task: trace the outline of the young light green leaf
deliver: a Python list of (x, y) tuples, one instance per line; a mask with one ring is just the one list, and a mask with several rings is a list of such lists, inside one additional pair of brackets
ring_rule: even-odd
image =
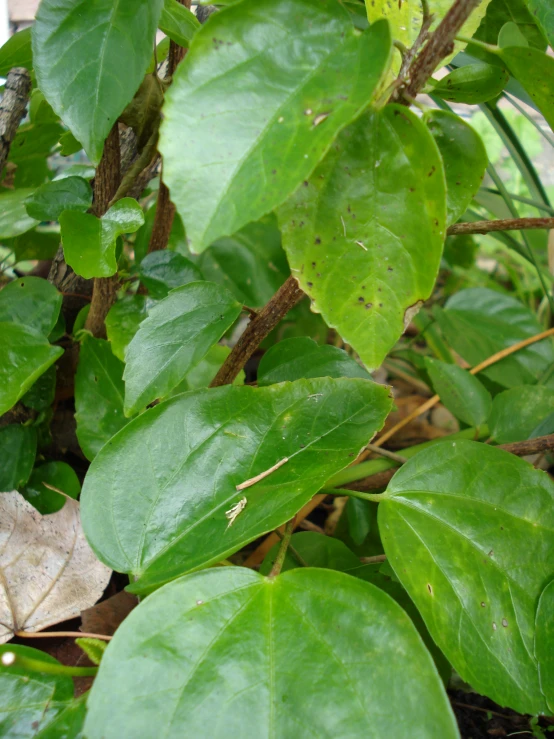
[(541, 692), (533, 642), (536, 603), (547, 578), (551, 577), (554, 552), (554, 484), (544, 472), (535, 470), (526, 462), (506, 452), (477, 442), (461, 440), (441, 443), (419, 453), (396, 473), (379, 508), (379, 527), (386, 554), (397, 575), (421, 613), (432, 636), (462, 678), (476, 690), (519, 712), (537, 714), (548, 710)]
[(31, 28), (29, 27), (12, 35), (0, 49), (0, 77), (6, 78), (10, 70), (14, 67), (22, 67), (32, 71), (33, 67), (31, 40)]
[(153, 299), (161, 300), (167, 297), (170, 290), (183, 286), (191, 282), (202, 280), (202, 273), (190, 260), (177, 253), (165, 249), (147, 254), (140, 263), (139, 272), (141, 281), (148, 290), (149, 294)]
[(39, 87), (52, 107), (80, 142), (93, 163), (98, 165), (106, 137), (120, 114), (133, 97), (143, 78), (149, 63), (163, 0), (98, 0), (92, 4), (89, 0), (78, 0), (68, 3), (64, 0), (42, 0), (32, 30), (34, 64)]
[(425, 116), (425, 121), (438, 146), (443, 160), (447, 189), (447, 226), (456, 222), (464, 213), (479, 189), (487, 166), (488, 160), (486, 149), (480, 137), (474, 129), (459, 116), (446, 111), (434, 110)]
[(11, 322), (0, 322), (0, 416), (10, 409), (30, 388), (34, 383), (63, 353), (62, 347), (51, 346), (46, 338), (36, 331), (19, 324)]
[(505, 24), (502, 27), (499, 33), (497, 45), (501, 48), (512, 46), (528, 47), (529, 43), (517, 24), (510, 21)]
[[(542, 328), (533, 313), (514, 297), (486, 288), (470, 288), (454, 294), (447, 302), (444, 311), (434, 306), (433, 313), (449, 345), (473, 367), (501, 350), (541, 332)], [(554, 350), (551, 340), (545, 340), (522, 349), (489, 367), (482, 374), (504, 387), (535, 383), (538, 377), (554, 360)]]
[(31, 474), (36, 456), (37, 444), (36, 432), (34, 428), (16, 424), (10, 424), (0, 429), (0, 468), (0, 493), (8, 492), (18, 489), (27, 482)]
[(491, 438), (498, 444), (520, 441), (530, 438), (534, 429), (554, 411), (554, 390), (540, 385), (526, 385), (512, 388), (497, 395), (494, 399), (489, 424)]
[(92, 188), (86, 180), (78, 177), (70, 177), (49, 182), (39, 187), (26, 201), (27, 214), (40, 221), (57, 221), (62, 212), (66, 210), (76, 211), (84, 213), (89, 209), (92, 203)]
[[(414, 724), (421, 739), (454, 739), (459, 736), (447, 697), (431, 658), (405, 612), (378, 588), (342, 573), (313, 569), (290, 570), (273, 581), (245, 568), (224, 567), (196, 573), (180, 579), (147, 598), (124, 622), (107, 649), (89, 698), (85, 732), (89, 739), (114, 739), (126, 734), (178, 736), (186, 724), (186, 736), (364, 737), (389, 735), (393, 720), (395, 736), (408, 736)], [(411, 679), (414, 664), (418, 670), (418, 680)]]
[(269, 385), (286, 381), (292, 381), (303, 378), (326, 377), (353, 377), (372, 380), (371, 375), (343, 350), (333, 346), (327, 345), (321, 346), (308, 337), (298, 337), (285, 340), (276, 344), (265, 353), (259, 365), (257, 378), (259, 386)]
[(188, 48), (195, 33), (200, 28), (200, 24), (195, 15), (187, 8), (175, 0), (164, 0), (164, 4), (162, 10), (158, 26), (169, 38), (180, 46)]
[[(82, 492), (82, 516), (88, 539), (100, 558), (122, 572), (131, 572), (140, 579), (131, 586), (138, 591), (150, 590), (189, 570), (219, 560), (291, 518), (335, 472), (350, 464), (352, 451), (361, 449), (383, 424), (392, 404), (385, 387), (361, 380), (324, 378), (279, 384), (266, 388), (228, 386), (187, 393), (151, 408), (125, 427), (101, 452), (89, 469)], [(245, 498), (248, 504), (230, 527), (226, 513)], [(235, 487), (261, 474), (260, 481), (239, 492)]]
[(63, 247), (66, 262), (73, 268), (76, 273), (88, 279), (95, 277), (109, 277), (117, 272), (116, 247), (117, 238), (127, 233), (134, 233), (144, 224), (143, 210), (134, 198), (124, 198), (114, 203), (101, 219), (91, 214), (66, 210), (59, 217)]
[[(24, 498), (43, 515), (54, 513), (62, 509), (67, 499), (61, 493), (74, 499), (78, 498), (82, 487), (74, 470), (66, 463), (59, 461), (53, 461), (39, 466), (34, 469), (27, 483), (21, 492)], [(56, 488), (54, 491), (46, 485)]]
[(444, 406), (455, 416), (469, 426), (478, 428), (487, 422), (492, 409), (492, 399), (490, 394), (480, 381), (466, 370), (454, 364), (450, 364), (426, 357), (425, 364), (434, 389)]
[(41, 278), (32, 276), (17, 279), (7, 284), (0, 292), (0, 322), (13, 322), (24, 326), (46, 336), (51, 332), (55, 325), (62, 305), (62, 296), (51, 283)]
[(329, 153), (313, 174), (277, 212), (284, 244), (294, 277), (313, 301), (313, 310), (320, 312), (329, 326), (337, 329), (344, 341), (352, 346), (369, 369), (379, 366), (402, 332), (421, 302), (430, 295), (437, 275), (445, 234), (446, 192), (443, 165), (435, 141), (422, 121), (405, 107), (390, 105), (380, 111), (365, 114), (339, 136)]
[(457, 68), (433, 86), (432, 93), (447, 101), (474, 105), (491, 100), (499, 96), (509, 80), (509, 75), (506, 70), (499, 66), (495, 66), (482, 62)]
[(554, 612), (554, 581), (551, 581), (542, 592), (538, 603), (536, 619), (535, 652), (539, 666), (539, 673), (541, 688), (549, 708), (550, 715), (554, 712), (554, 622), (552, 616)]
[(124, 364), (112, 354), (109, 342), (87, 336), (81, 344), (79, 362), (75, 378), (75, 399), (77, 430), (77, 438), (86, 457), (91, 461), (108, 440), (129, 422), (123, 412), (124, 387), (123, 378)]
[(166, 397), (232, 325), (240, 314), (242, 307), (226, 289), (208, 282), (194, 282), (171, 291), (167, 297), (152, 308), (128, 346), (125, 355), (126, 364), (124, 373), (125, 389), (125, 414), (129, 416), (143, 409), (154, 400)]
[(337, 135), (370, 101), (389, 63), (391, 40), (387, 23), (377, 23), (361, 35), (353, 26), (348, 13), (337, 0), (246, 0), (212, 15), (209, 22), (197, 32), (184, 63), (180, 65), (166, 99), (159, 147), (164, 157), (164, 178), (171, 190), (172, 199), (184, 221), (191, 250), (198, 254), (220, 237), (230, 235), (279, 206), (311, 172)]
[(114, 304), (107, 315), (105, 322), (108, 340), (109, 340), (113, 354), (123, 362), (125, 359), (125, 352), (126, 348), (136, 333), (140, 324), (148, 315), (146, 297), (141, 295), (133, 295), (131, 296), (126, 296)]
[(13, 190), (8, 190), (4, 189), (0, 190), (0, 238), (4, 239), (16, 237), (27, 232), (35, 226), (38, 225), (38, 221), (28, 215), (25, 206), (26, 199), (34, 192), (34, 188), (21, 188)]
[(525, 1), (537, 24), (542, 31), (548, 42), (551, 47), (554, 48), (554, 13), (550, 0), (525, 0)]

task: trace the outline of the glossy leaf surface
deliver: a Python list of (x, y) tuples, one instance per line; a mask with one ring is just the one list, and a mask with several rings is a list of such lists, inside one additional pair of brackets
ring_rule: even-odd
[(123, 376), (124, 364), (112, 354), (109, 342), (87, 336), (80, 347), (79, 363), (75, 379), (75, 398), (77, 429), (77, 438), (86, 457), (92, 460), (107, 441), (128, 422), (123, 412), (124, 389)]
[(167, 397), (168, 393), (180, 383), (186, 375), (233, 324), (240, 314), (242, 307), (225, 288), (206, 282), (194, 282), (171, 291), (165, 299), (153, 307), (126, 349), (124, 378), (125, 384), (125, 412), (127, 416), (139, 411), (155, 400)]
[(449, 112), (437, 110), (429, 113), (425, 118), (426, 123), (437, 144), (443, 160), (447, 190), (447, 226), (456, 222), (464, 213), (479, 189), (488, 163), (487, 153), (480, 137), (473, 128), (459, 116)]
[(474, 688), (502, 705), (533, 714), (547, 710), (540, 688), (533, 642), (536, 603), (546, 579), (551, 576), (554, 553), (554, 484), (545, 473), (535, 470), (526, 462), (506, 452), (475, 442), (461, 440), (441, 443), (419, 453), (396, 473), (379, 508), (379, 527), (386, 554), (397, 575), (421, 613), (432, 636), (462, 678)]
[(541, 594), (537, 609), (536, 624), (535, 652), (539, 665), (539, 673), (542, 691), (549, 707), (550, 716), (554, 711), (554, 621), (552, 617), (554, 610), (554, 582), (550, 582), (545, 588)]
[(10, 409), (30, 388), (42, 373), (46, 371), (63, 353), (63, 348), (51, 346), (45, 337), (37, 332), (15, 323), (7, 322), (0, 322), (0, 415)]
[(371, 369), (378, 366), (400, 336), (420, 302), (428, 297), (434, 284), (440, 261), (445, 233), (446, 191), (442, 162), (435, 141), (423, 123), (405, 107), (390, 105), (380, 112), (365, 114), (340, 135), (327, 156), (312, 175), (278, 211), (284, 246), (293, 274), (330, 327), (336, 328), (343, 340), (355, 349), (366, 366)]
[(140, 324), (148, 316), (147, 307), (147, 299), (142, 295), (134, 295), (132, 296), (126, 296), (114, 304), (107, 315), (105, 323), (107, 332), (107, 337), (110, 342), (113, 354), (123, 362), (125, 359), (125, 352), (126, 348), (136, 333)]
[(259, 365), (257, 377), (259, 387), (285, 381), (292, 381), (303, 378), (324, 377), (354, 377), (371, 380), (371, 375), (343, 350), (330, 345), (321, 346), (311, 339), (306, 337), (299, 337), (285, 340), (276, 344), (265, 353)]
[(135, 93), (143, 78), (150, 61), (163, 0), (98, 0), (93, 3), (87, 0), (42, 0), (32, 30), (34, 64), (39, 87), (52, 107), (81, 143), (93, 164), (98, 164), (102, 153), (104, 141), (116, 120)]
[(62, 305), (62, 296), (51, 283), (41, 278), (32, 276), (16, 279), (4, 286), (0, 292), (0, 322), (14, 322), (46, 336), (51, 332), (55, 325)]
[(533, 430), (554, 411), (554, 390), (540, 385), (531, 385), (512, 388), (497, 395), (494, 399), (489, 424), (491, 438), (498, 444), (520, 441), (531, 438)]
[(502, 91), (508, 82), (509, 74), (501, 67), (485, 63), (475, 63), (456, 69), (433, 86), (432, 93), (447, 101), (475, 105), (496, 98)]
[(66, 210), (59, 216), (65, 259), (76, 273), (88, 279), (95, 277), (109, 277), (117, 272), (116, 249), (116, 241), (119, 236), (137, 231), (144, 222), (143, 212), (137, 201), (131, 198), (123, 198), (115, 203), (101, 219), (91, 214)]
[(60, 493), (77, 500), (81, 490), (80, 482), (75, 472), (68, 464), (58, 461), (53, 461), (39, 466), (34, 469), (22, 492), (23, 497), (43, 515), (57, 512), (63, 508), (66, 498)]
[[(358, 451), (382, 425), (391, 405), (386, 388), (360, 380), (314, 379), (262, 388), (228, 386), (186, 393), (146, 411), (109, 442), (90, 467), (82, 492), (83, 520), (88, 539), (99, 556), (119, 571), (132, 573), (141, 579), (132, 586), (138, 590), (152, 589), (186, 571), (219, 560), (289, 519), (315, 494), (332, 474), (350, 463), (352, 450)], [(287, 457), (288, 461), (243, 492), (236, 491), (236, 486), (266, 471)], [(224, 513), (245, 497), (248, 504), (230, 527)]]
[(164, 0), (163, 6), (159, 22), (159, 28), (176, 43), (184, 48), (188, 48), (195, 33), (200, 28), (200, 24), (195, 15), (187, 8), (175, 0)]
[(0, 428), (0, 461), (0, 493), (8, 492), (19, 488), (27, 482), (32, 471), (36, 455), (37, 445), (36, 432), (34, 428), (16, 424), (11, 424)]
[(202, 280), (202, 275), (199, 269), (189, 260), (177, 253), (165, 249), (147, 254), (141, 262), (139, 272), (141, 281), (148, 290), (149, 295), (154, 299), (159, 300), (166, 298), (170, 290), (183, 286), (191, 282)]
[(92, 188), (87, 181), (79, 177), (68, 177), (61, 180), (52, 181), (41, 186), (26, 200), (26, 210), (30, 216), (40, 221), (56, 221), (64, 210), (86, 212), (92, 204)]
[(435, 391), (440, 397), (441, 401), (452, 414), (471, 427), (479, 427), (486, 423), (492, 409), (492, 399), (490, 394), (480, 381), (466, 370), (454, 364), (450, 364), (426, 357), (425, 365)]
[[(155, 593), (133, 611), (116, 634), (105, 655), (89, 699), (85, 732), (89, 739), (120, 737), (123, 731), (142, 737), (159, 731), (168, 737), (276, 736), (363, 737), (388, 735), (393, 710), (396, 737), (407, 737), (415, 724), (422, 739), (458, 737), (454, 717), (432, 661), (406, 614), (381, 590), (341, 573), (313, 569), (293, 570), (272, 581), (244, 568), (226, 567), (188, 575)], [(418, 664), (418, 681), (411, 680), (412, 665)]]
[(348, 12), (335, 0), (247, 0), (216, 13), (196, 34), (184, 63), (180, 65), (166, 99), (160, 144), (165, 163), (164, 176), (186, 228), (191, 250), (199, 254), (218, 238), (229, 235), (274, 209), (309, 175), (338, 132), (368, 104), (389, 61), (391, 42), (387, 23), (376, 24), (362, 35), (353, 27)]

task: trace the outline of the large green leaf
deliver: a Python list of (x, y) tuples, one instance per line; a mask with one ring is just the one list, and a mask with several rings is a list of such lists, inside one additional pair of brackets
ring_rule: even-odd
[(117, 238), (124, 234), (136, 232), (144, 222), (143, 210), (133, 198), (124, 198), (116, 202), (100, 219), (91, 214), (66, 209), (59, 217), (65, 260), (73, 268), (76, 273), (88, 279), (95, 277), (109, 277), (117, 272), (116, 245)]
[(172, 199), (184, 221), (191, 250), (199, 254), (216, 239), (231, 234), (279, 206), (311, 172), (338, 133), (368, 104), (389, 62), (391, 42), (387, 23), (376, 24), (362, 34), (353, 27), (348, 13), (337, 0), (246, 0), (217, 13), (195, 36), (184, 63), (180, 65), (167, 96), (159, 146), (164, 157), (164, 178), (171, 190)]
[[(499, 34), (503, 26), (509, 22), (515, 23), (530, 45), (545, 50), (545, 40), (528, 8), (531, 2), (536, 0), (492, 0), (487, 8), (487, 12), (475, 34), (475, 38), (493, 45), (497, 43)], [(471, 54), (476, 53), (475, 47), (471, 47)]]
[(536, 631), (535, 652), (539, 665), (539, 673), (542, 691), (550, 710), (550, 714), (554, 713), (554, 622), (553, 618), (554, 608), (554, 581), (550, 581), (541, 594), (537, 609), (536, 622)]
[(554, 557), (554, 484), (545, 473), (535, 470), (526, 462), (508, 453), (477, 442), (459, 440), (451, 443), (441, 443), (419, 453), (396, 473), (379, 508), (379, 527), (386, 554), (397, 575), (420, 611), (433, 638), (457, 671), (476, 690), (520, 712), (534, 714), (547, 711), (540, 687), (533, 642), (536, 604), (546, 579), (551, 576)]
[[(74, 687), (71, 677), (47, 674), (38, 672), (31, 673), (27, 670), (18, 666), (4, 667), (0, 664), (0, 736), (16, 739), (30, 739), (37, 736), (45, 728), (70, 704), (73, 698)], [(0, 646), (0, 655), (6, 652), (11, 652), (24, 658), (46, 662), (49, 666), (61, 664), (47, 653), (25, 646), (8, 644)]]
[(14, 34), (8, 40), (0, 49), (0, 76), (5, 78), (13, 67), (23, 67), (31, 71), (33, 66), (32, 59), (31, 36), (31, 28), (27, 28)]
[(125, 414), (129, 416), (143, 409), (154, 400), (167, 397), (168, 393), (180, 383), (186, 375), (233, 324), (240, 314), (242, 307), (225, 288), (208, 282), (194, 282), (171, 291), (167, 297), (152, 308), (128, 346), (125, 355), (126, 364), (124, 373), (125, 389)]
[(136, 333), (140, 324), (148, 316), (147, 307), (147, 301), (144, 295), (134, 295), (130, 296), (126, 296), (114, 304), (107, 315), (105, 322), (108, 340), (110, 341), (113, 354), (123, 362), (125, 359), (125, 352), (126, 348)]
[(196, 31), (200, 28), (200, 24), (195, 15), (187, 8), (175, 0), (164, 0), (163, 6), (159, 22), (159, 28), (176, 43), (187, 49)]
[(457, 68), (433, 86), (432, 93), (448, 101), (474, 105), (496, 98), (502, 91), (509, 80), (509, 74), (502, 67), (480, 62)]
[(304, 378), (323, 377), (354, 377), (372, 380), (368, 372), (343, 350), (330, 345), (321, 346), (308, 337), (298, 337), (284, 340), (271, 347), (262, 358), (258, 370), (257, 379), (260, 386)]
[(62, 347), (51, 346), (43, 335), (22, 325), (10, 322), (0, 322), (0, 416), (10, 409), (30, 388), (34, 383), (63, 353)]
[[(66, 501), (64, 495), (77, 500), (81, 490), (80, 482), (75, 472), (68, 464), (58, 461), (53, 461), (39, 466), (34, 469), (27, 483), (21, 492), (25, 499), (43, 515), (54, 513), (62, 509)], [(47, 485), (57, 489), (52, 490)]]
[(377, 367), (402, 333), (419, 303), (430, 295), (438, 271), (445, 233), (446, 191), (442, 161), (436, 144), (425, 125), (405, 107), (390, 104), (384, 110), (363, 115), (340, 135), (327, 156), (312, 175), (278, 211), (284, 246), (293, 273), (302, 288), (313, 299), (313, 309), (321, 313), (328, 325), (337, 329), (344, 341), (353, 346), (366, 366), (371, 369)]
[(148, 290), (150, 297), (157, 300), (166, 298), (170, 290), (183, 286), (191, 282), (202, 280), (202, 273), (192, 262), (178, 253), (165, 249), (148, 253), (140, 263), (139, 272), (141, 281)]
[(81, 346), (78, 366), (75, 379), (75, 399), (77, 430), (77, 438), (86, 457), (92, 460), (107, 441), (128, 422), (123, 411), (124, 391), (123, 374), (124, 364), (113, 355), (109, 342), (86, 336)]
[(137, 91), (150, 61), (163, 0), (97, 0), (92, 3), (88, 0), (42, 0), (33, 27), (33, 57), (39, 87), (52, 107), (81, 143), (93, 163), (97, 164), (101, 156), (105, 139), (118, 117)]
[(509, 389), (497, 395), (494, 399), (489, 424), (491, 437), (496, 443), (501, 444), (528, 439), (536, 427), (554, 411), (554, 390), (540, 385), (533, 386), (521, 386)]
[[(412, 736), (414, 725), (421, 739), (452, 739), (459, 737), (452, 711), (431, 658), (405, 612), (379, 589), (342, 573), (313, 569), (292, 570), (272, 581), (248, 569), (225, 567), (189, 575), (155, 593), (129, 615), (108, 647), (89, 698), (85, 734), (91, 739), (131, 736), (200, 737), (345, 737), (360, 738), (393, 736), (402, 739)], [(412, 677), (417, 665), (417, 681)]]
[(62, 296), (51, 283), (41, 278), (32, 276), (18, 279), (7, 284), (0, 292), (0, 322), (14, 322), (47, 336), (55, 326), (62, 304)]
[[(259, 388), (230, 386), (187, 393), (151, 408), (133, 421), (102, 450), (89, 469), (82, 492), (82, 518), (87, 538), (101, 559), (119, 571), (128, 572), (141, 579), (132, 586), (139, 591), (154, 588), (184, 572), (221, 559), (266, 532), (284, 523), (302, 507), (336, 471), (344, 468), (383, 424), (392, 404), (385, 387), (355, 379), (313, 379)], [(241, 493), (235, 486), (267, 471), (280, 462), (280, 467)], [(247, 505), (230, 527), (225, 513), (246, 498)]]
[(32, 471), (36, 455), (37, 445), (36, 429), (16, 424), (11, 424), (0, 429), (0, 468), (0, 492), (10, 492), (19, 488), (27, 482)]
[(28, 215), (25, 206), (25, 201), (35, 190), (28, 188), (20, 188), (13, 190), (0, 189), (0, 238), (5, 239), (16, 237), (27, 232), (35, 226), (38, 225), (38, 221)]
[(554, 87), (554, 58), (538, 49), (532, 47), (512, 46), (497, 50), (497, 54), (507, 67), (511, 73), (524, 88), (536, 105), (552, 129), (554, 129), (554, 98), (552, 94)]
[(49, 182), (40, 187), (27, 199), (26, 204), (27, 213), (32, 217), (40, 221), (57, 221), (61, 213), (66, 210), (85, 212), (89, 209), (92, 203), (92, 188), (87, 181), (79, 177), (70, 177)]
[(426, 115), (425, 121), (436, 142), (442, 156), (447, 186), (447, 226), (456, 222), (464, 213), (479, 189), (487, 166), (488, 160), (486, 149), (480, 137), (474, 129), (459, 116), (447, 111), (433, 110)]
[[(474, 366), (496, 353), (522, 340), (540, 333), (542, 329), (534, 314), (514, 297), (486, 288), (470, 288), (454, 294), (447, 302), (444, 311), (435, 306), (433, 312), (448, 343), (469, 363)], [(554, 361), (554, 352), (551, 340), (547, 339), (520, 350), (484, 370), (482, 374), (504, 387), (535, 383), (540, 374)]]
[(443, 362), (427, 357), (425, 361), (425, 366), (431, 380), (434, 389), (447, 409), (470, 427), (479, 427), (486, 423), (492, 409), (492, 399), (490, 394), (480, 381), (466, 370), (456, 365)]
[(544, 34), (550, 46), (554, 49), (554, 9), (550, 0), (525, 0), (526, 4), (533, 15), (537, 24)]

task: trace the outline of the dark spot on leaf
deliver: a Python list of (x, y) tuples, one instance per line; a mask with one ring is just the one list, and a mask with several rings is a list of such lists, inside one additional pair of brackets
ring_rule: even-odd
[(321, 244), (321, 239), (318, 237), (316, 237), (314, 243), (317, 244)]
[(307, 187), (309, 186), (309, 183), (306, 179), (303, 183), (304, 186)]
[(307, 286), (311, 288), (312, 286), (313, 288), (313, 283), (311, 282), (307, 282)]
[(358, 299), (359, 302), (363, 303), (365, 300), (366, 299), (362, 296), (361, 295)]
[(433, 595), (433, 589), (431, 584), (429, 583), (428, 582), (427, 586), (428, 592), (431, 594), (429, 595)]
[(387, 271), (392, 272), (393, 270), (393, 268), (389, 266), (388, 268), (387, 266)]
[(370, 303), (366, 303), (365, 306), (366, 309), (371, 309), (373, 306), (373, 304), (369, 302)]
[(434, 165), (431, 168), (430, 172), (428, 173), (428, 177), (430, 177), (435, 173), (436, 169)]

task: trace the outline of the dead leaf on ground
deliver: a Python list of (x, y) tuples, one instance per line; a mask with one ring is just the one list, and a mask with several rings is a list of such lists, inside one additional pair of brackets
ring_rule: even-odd
[(103, 634), (109, 636), (113, 635), (121, 623), (138, 604), (137, 597), (125, 591), (121, 591), (115, 595), (83, 611), (81, 615), (82, 619), (81, 631), (86, 632)]
[(68, 499), (62, 509), (56, 513), (43, 516), (16, 491), (0, 494), (0, 644), (10, 641), (16, 631), (35, 632), (79, 615), (81, 611), (93, 605), (101, 596), (110, 579), (111, 570), (98, 560), (85, 539), (80, 521), (79, 503)]

